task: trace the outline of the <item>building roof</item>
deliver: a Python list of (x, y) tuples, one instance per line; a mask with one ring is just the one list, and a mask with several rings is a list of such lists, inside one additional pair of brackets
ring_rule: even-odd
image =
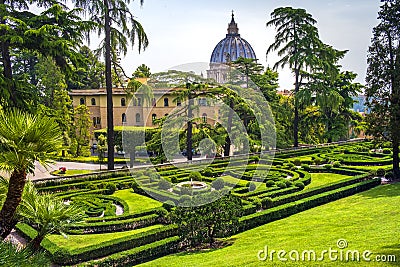
[(232, 13), (232, 17), (231, 21), (228, 25), (227, 33), (226, 37), (219, 42), (214, 49), (211, 56), (210, 63), (224, 63), (237, 60), (240, 57), (246, 58), (257, 59), (254, 51), (250, 44), (244, 39), (240, 36), (238, 27), (235, 21), (233, 11)]

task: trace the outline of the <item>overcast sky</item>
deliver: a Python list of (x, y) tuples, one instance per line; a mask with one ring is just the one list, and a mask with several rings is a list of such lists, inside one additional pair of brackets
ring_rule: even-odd
[[(246, 39), (252, 46), (261, 64), (272, 67), (277, 59), (274, 55), (266, 57), (267, 48), (274, 41), (275, 29), (266, 27), (266, 23), (270, 18), (270, 14), (276, 7), (287, 6), (306, 9), (317, 21), (320, 37), (324, 42), (331, 45), (337, 49), (350, 50), (341, 62), (344, 70), (351, 70), (358, 74), (357, 82), (364, 83), (366, 68), (366, 56), (372, 33), (372, 29), (377, 23), (377, 14), (380, 4), (380, 0), (300, 0), (295, 1), (275, 0), (204, 0), (200, 1), (188, 0), (146, 0), (141, 8), (138, 0), (130, 4), (131, 9), (146, 31), (150, 43), (147, 49), (139, 54), (136, 47), (129, 51), (126, 57), (122, 59), (122, 64), (127, 72), (131, 74), (137, 66), (143, 63), (149, 66), (153, 73), (166, 70), (174, 66), (195, 62), (209, 62), (212, 51), (218, 42), (225, 37), (228, 24), (231, 18), (231, 10), (234, 10), (235, 18), (242, 38)], [(294, 80), (289, 70), (279, 69), (281, 89), (291, 89)], [(96, 42), (92, 42), (91, 48), (95, 48)]]

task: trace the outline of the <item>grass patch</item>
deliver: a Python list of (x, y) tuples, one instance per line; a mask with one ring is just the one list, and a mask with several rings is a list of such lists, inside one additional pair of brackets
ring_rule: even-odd
[(56, 244), (60, 247), (62, 247), (70, 251), (77, 249), (82, 248), (93, 245), (100, 244), (107, 241), (132, 235), (158, 228), (160, 228), (164, 225), (153, 225), (151, 226), (128, 231), (111, 233), (97, 234), (73, 235), (68, 235), (66, 239), (60, 235), (50, 235), (48, 238), (50, 241)]
[(340, 175), (342, 174), (326, 173), (311, 173), (311, 183), (304, 189), (309, 189), (313, 188), (332, 183), (347, 179), (351, 177), (352, 176)]
[(132, 189), (127, 189), (123, 190), (119, 190), (115, 192), (112, 196), (122, 199), (128, 204), (130, 213), (136, 213), (141, 212), (162, 206), (162, 203), (151, 198), (134, 193)]
[(327, 255), (324, 262), (297, 262), (289, 261), (285, 263), (280, 262), (275, 255), (275, 261), (268, 260), (264, 262), (258, 260), (257, 253), (268, 244), (269, 250), (301, 251), (306, 250), (313, 250), (320, 254), (323, 250), (338, 249), (336, 244), (339, 239), (347, 239), (349, 250), (357, 250), (361, 252), (368, 250), (372, 252), (371, 261), (377, 255), (396, 255), (397, 265), (400, 260), (400, 248), (398, 236), (399, 227), (397, 222), (400, 218), (398, 210), (398, 203), (400, 203), (400, 184), (380, 186), (365, 192), (305, 211), (282, 220), (276, 221), (245, 232), (232, 237), (233, 245), (222, 249), (197, 252), (184, 252), (168, 256), (140, 265), (141, 266), (248, 266), (396, 266), (396, 262), (392, 264), (373, 262), (351, 262), (330, 261)]
[(52, 174), (60, 176), (68, 176), (84, 174), (88, 174), (96, 171), (92, 170), (82, 170), (68, 169), (70, 170), (65, 170), (67, 171), (63, 174), (59, 172), (62, 172), (59, 170), (55, 170), (57, 171), (52, 172)]

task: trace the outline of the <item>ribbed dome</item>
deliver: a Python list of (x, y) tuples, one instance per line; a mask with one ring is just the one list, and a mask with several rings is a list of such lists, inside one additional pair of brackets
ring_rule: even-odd
[(211, 56), (210, 63), (225, 63), (229, 61), (234, 61), (241, 57), (246, 58), (257, 59), (254, 51), (250, 44), (244, 39), (240, 37), (239, 30), (236, 23), (234, 19), (234, 14), (232, 14), (232, 19), (228, 27), (228, 33), (225, 38), (218, 43), (214, 49)]

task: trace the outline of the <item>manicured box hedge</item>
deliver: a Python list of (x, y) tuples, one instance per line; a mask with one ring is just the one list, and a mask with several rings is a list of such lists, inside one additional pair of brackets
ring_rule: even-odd
[(264, 224), (280, 219), (284, 218), (297, 213), (323, 204), (348, 196), (352, 195), (359, 192), (367, 190), (376, 186), (380, 184), (380, 179), (372, 179), (355, 184), (340, 188), (332, 191), (326, 192), (286, 204), (270, 209), (257, 213), (249, 215), (243, 217), (239, 219), (240, 225), (240, 231), (245, 231)]
[(87, 262), (77, 266), (84, 267), (111, 267), (109, 266), (118, 267), (131, 266), (155, 259), (178, 251), (180, 240), (179, 236), (174, 236), (168, 238), (145, 245), (111, 255), (105, 258), (100, 260)]

